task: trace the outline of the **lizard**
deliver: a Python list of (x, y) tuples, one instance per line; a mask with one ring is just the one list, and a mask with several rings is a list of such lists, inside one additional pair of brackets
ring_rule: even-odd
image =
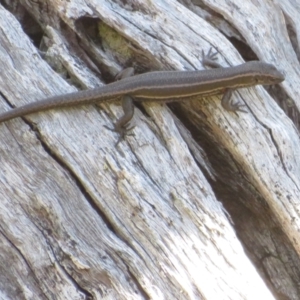
[(235, 66), (224, 68), (216, 62), (216, 58), (217, 52), (213, 53), (211, 48), (206, 56), (202, 50), (202, 65), (212, 67), (212, 69), (189, 71), (157, 71), (140, 74), (132, 76), (127, 75), (132, 73), (131, 68), (125, 69), (120, 76), (120, 80), (92, 89), (74, 92), (72, 93), (50, 97), (21, 106), (0, 114), (0, 123), (11, 119), (46, 110), (61, 107), (99, 103), (113, 100), (117, 98), (122, 98), (122, 103), (124, 114), (115, 122), (112, 130), (118, 132), (120, 136), (117, 144), (131, 128), (128, 128), (129, 123), (133, 116), (134, 112), (134, 108), (133, 101), (153, 101), (157, 102), (180, 101), (184, 101), (186, 97), (197, 95), (206, 96), (224, 94), (221, 101), (222, 106), (228, 111), (236, 113), (238, 111), (245, 112), (241, 103), (233, 103), (231, 97), (232, 93), (235, 89), (248, 87), (258, 85), (268, 85), (280, 83), (285, 79), (283, 74), (272, 65), (261, 61), (251, 61)]

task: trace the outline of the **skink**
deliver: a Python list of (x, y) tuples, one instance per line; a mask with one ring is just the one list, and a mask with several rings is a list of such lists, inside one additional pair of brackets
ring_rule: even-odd
[[(263, 62), (255, 61), (251, 61), (237, 66), (225, 68), (219, 68), (197, 71), (165, 71), (151, 72), (133, 76), (94, 89), (82, 91), (51, 97), (22, 106), (0, 114), (0, 122), (2, 122), (29, 114), (54, 108), (78, 105), (83, 105), (98, 102), (110, 101), (118, 98), (123, 97), (124, 116), (115, 123), (114, 130), (123, 135), (129, 122), (133, 115), (133, 107), (131, 97), (136, 101), (182, 101), (187, 97), (195, 95), (207, 96), (225, 93), (222, 100), (222, 104), (225, 109), (231, 111), (242, 111), (242, 105), (238, 103), (232, 103), (230, 97), (232, 90), (257, 85), (267, 85), (279, 83), (284, 80), (284, 76), (272, 65)], [(203, 63), (215, 67), (219, 66), (214, 60), (216, 54), (209, 53), (208, 56), (203, 56)]]

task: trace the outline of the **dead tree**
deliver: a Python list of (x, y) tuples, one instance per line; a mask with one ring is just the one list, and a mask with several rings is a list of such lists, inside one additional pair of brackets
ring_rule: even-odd
[(300, 299), (300, 210), (300, 172), (298, 119), (299, 101), (299, 19), (300, 7), (287, 1), (233, 0), (205, 1), (139, 0), (117, 1), (107, 0), (69, 1), (39, 0), (4, 0), (0, 6), (0, 78), (1, 112), (47, 97), (100, 86), (113, 81), (116, 74), (126, 67), (133, 66), (137, 73), (158, 70), (186, 70), (203, 69), (200, 52), (211, 47), (219, 52), (219, 62), (226, 67), (236, 65), (249, 60), (262, 60), (273, 64), (286, 75), (286, 81), (270, 90), (259, 87), (237, 90), (233, 100), (244, 102), (247, 113), (231, 114), (221, 107), (220, 97), (195, 98), (170, 104), (148, 103), (136, 105), (132, 133), (116, 147), (117, 134), (107, 129), (123, 112), (118, 100), (100, 104), (45, 111), (0, 124), (0, 182), (1, 206), (0, 299)]

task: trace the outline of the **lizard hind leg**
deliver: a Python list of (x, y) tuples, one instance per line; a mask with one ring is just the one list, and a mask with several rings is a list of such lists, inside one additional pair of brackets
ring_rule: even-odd
[(130, 126), (130, 121), (132, 120), (134, 113), (134, 108), (133, 101), (132, 97), (128, 95), (124, 95), (122, 98), (122, 106), (124, 114), (114, 123), (114, 126), (113, 131), (117, 132), (119, 135), (119, 137), (117, 141), (116, 146), (124, 139), (126, 135), (133, 135), (129, 133), (135, 126)]
[[(132, 119), (134, 114), (134, 110), (133, 99), (130, 95), (124, 95), (122, 98), (122, 106), (124, 114), (115, 122), (113, 128), (107, 127), (109, 126), (103, 126), (106, 128), (119, 134), (119, 137), (117, 141), (116, 146), (128, 135), (133, 135), (128, 133), (136, 126), (130, 126), (130, 122)], [(121, 80), (124, 78), (134, 75), (134, 69), (132, 68), (126, 68), (116, 75), (115, 79), (117, 80)]]

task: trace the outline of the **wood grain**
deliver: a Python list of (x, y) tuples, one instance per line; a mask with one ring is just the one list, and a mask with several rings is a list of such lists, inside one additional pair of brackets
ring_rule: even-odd
[(189, 1), (174, 2), (170, 0), (72, 1), (23, 1), (13, 6), (10, 0), (0, 7), (0, 75), (1, 111), (52, 95), (65, 93), (81, 88), (91, 88), (111, 81), (117, 72), (128, 66), (134, 66), (137, 72), (174, 69), (182, 70), (201, 69), (201, 50), (207, 51), (211, 46), (220, 51), (219, 62), (225, 65), (235, 65), (250, 57), (275, 64), (287, 77), (276, 93), (269, 93), (261, 87), (236, 91), (233, 99), (244, 102), (249, 113), (236, 116), (223, 110), (219, 98), (194, 99), (186, 104), (168, 106), (150, 103), (136, 109), (134, 134), (115, 148), (116, 134), (106, 129), (121, 113), (120, 103), (53, 110), (10, 121), (0, 125), (0, 212), (1, 216), (0, 289), (4, 299), (299, 299), (300, 236), (299, 199), (300, 162), (299, 157), (299, 131), (277, 103), (290, 101), (296, 114), (299, 109), (299, 64), (291, 33), (299, 33), (297, 15), (289, 9), (293, 2), (242, 1), (203, 1), (201, 8)]

